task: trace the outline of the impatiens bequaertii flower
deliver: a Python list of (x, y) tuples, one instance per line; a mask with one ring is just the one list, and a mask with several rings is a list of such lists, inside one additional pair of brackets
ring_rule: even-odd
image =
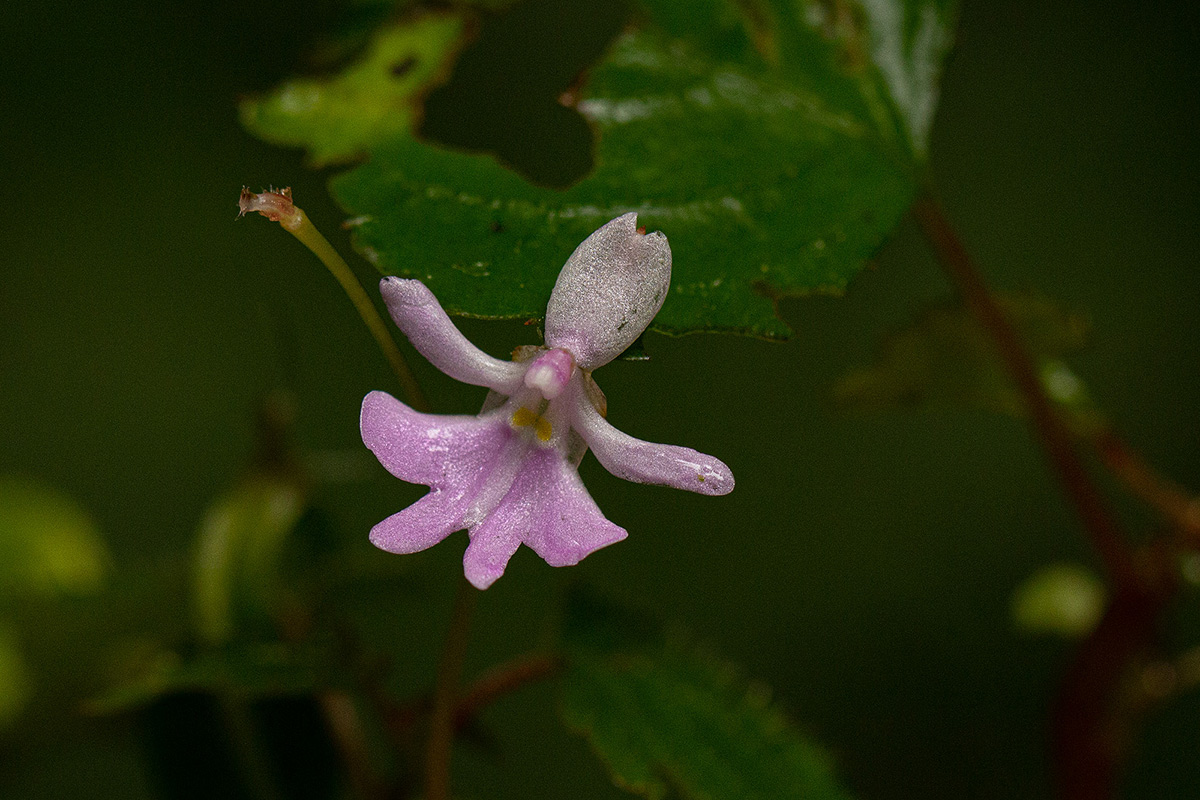
[(665, 235), (640, 231), (634, 213), (628, 213), (600, 227), (573, 252), (559, 275), (547, 308), (544, 346), (517, 348), (512, 362), (495, 359), (475, 347), (456, 328), (428, 288), (418, 280), (384, 278), (380, 289), (393, 319), (420, 353), (449, 377), (492, 390), (477, 417), (422, 414), (378, 390), (365, 396), (360, 420), (363, 441), (392, 474), (405, 481), (429, 486), (431, 491), (419, 501), (375, 526), (369, 536), (374, 545), (392, 553), (411, 553), (427, 549), (457, 530), (466, 529), (471, 539), (464, 556), (465, 576), (481, 590), (497, 580), (522, 542), (552, 566), (573, 565), (596, 550), (625, 538), (628, 532), (604, 517), (578, 476), (577, 467), (589, 447), (608, 472), (630, 481), (665, 485), (709, 495), (724, 495), (735, 487), (731, 472), (723, 462), (688, 448), (646, 442), (630, 437), (607, 423), (604, 396), (591, 377), (592, 371), (616, 358), (644, 331), (664, 302), (670, 281), (671, 252)]

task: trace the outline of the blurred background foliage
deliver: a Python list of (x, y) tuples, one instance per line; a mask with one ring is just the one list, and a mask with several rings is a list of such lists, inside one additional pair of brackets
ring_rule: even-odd
[[(256, 759), (217, 732), (261, 727), (286, 796), (321, 796), (333, 758), (305, 686), (342, 673), (316, 656), (300, 664), (238, 641), (210, 672), (186, 650), (195, 639), (194, 585), (205, 584), (216, 609), (237, 580), (196, 574), (192, 558), (199, 539), (276, 553), (273, 542), (236, 539), (245, 526), (292, 537), (282, 550), (288, 591), (319, 599), (390, 665), (387, 690), (401, 698), (425, 692), (433, 673), (465, 538), (404, 559), (374, 552), (364, 537), (371, 525), (422, 493), (384, 475), (359, 443), (356, 414), (363, 395), (394, 380), (339, 288), (305, 250), (271, 225), (233, 219), (239, 186), (290, 185), (307, 214), (349, 255), (323, 172), (307, 169), (300, 152), (263, 145), (239, 128), (237, 99), (345, 55), (319, 48), (346, 10), (332, 1), (299, 8), (227, 3), (16, 3), (0, 19), (3, 75), (0, 328), (0, 797), (237, 796), (230, 777)], [(905, 222), (844, 296), (781, 300), (790, 344), (720, 336), (646, 337), (649, 363), (615, 362), (600, 373), (614, 424), (637, 436), (687, 444), (724, 458), (738, 477), (738, 491), (718, 502), (621, 482), (587, 460), (581, 471), (595, 499), (631, 538), (564, 573), (520, 551), (503, 579), (479, 599), (466, 674), (551, 642), (565, 584), (580, 578), (627, 605), (653, 608), (773, 690), (772, 699), (829, 750), (846, 785), (862, 798), (1047, 796), (1046, 712), (1072, 648), (1063, 638), (1035, 638), (1016, 626), (1055, 628), (1044, 610), (1063, 582), (1021, 583), (1053, 562), (1093, 564), (1078, 527), (1021, 419), (942, 405), (869, 416), (845, 414), (831, 399), (842, 377), (880, 362), (951, 293), (912, 224)], [(1200, 375), (1197, 161), (1198, 14), (1194, 6), (967, 2), (932, 132), (930, 163), (947, 209), (994, 286), (1047, 298), (1087, 321), (1087, 346), (1047, 335), (1108, 416), (1153, 463), (1186, 486), (1200, 486)], [(485, 711), (485, 735), (461, 749), (454, 777), (464, 797), (623, 797), (581, 739), (557, 722), (553, 686), (527, 687)], [(1188, 797), (1200, 786), (1199, 699), (1193, 692), (1151, 717), (1125, 780), (1128, 798)], [(97, 715), (112, 688), (152, 675), (229, 691), (181, 693), (131, 714)], [(586, 163), (585, 140), (550, 123), (522, 134), (532, 161)], [(414, 357), (411, 364), (438, 411), (472, 413), (482, 398)], [(531, 341), (520, 323), (466, 321), (462, 329), (496, 355)], [(1171, 636), (1181, 650), (1200, 641), (1196, 596), (1186, 593), (1171, 616)], [(264, 449), (262, 413), (285, 401), (286, 443)], [(1154, 519), (1114, 493), (1132, 531), (1150, 531)], [(267, 674), (276, 694), (249, 707), (239, 692)], [(1070, 571), (1074, 598), (1091, 591), (1087, 572)], [(541, 43), (528, 40), (502, 57), (533, 57)], [(353, 264), (368, 285), (377, 273), (360, 259)], [(468, 138), (475, 122), (457, 117), (451, 126)], [(356, 6), (364, 28), (379, 8)]]

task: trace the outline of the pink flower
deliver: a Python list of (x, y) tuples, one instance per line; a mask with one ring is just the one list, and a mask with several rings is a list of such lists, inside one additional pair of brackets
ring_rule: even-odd
[(475, 348), (455, 327), (428, 288), (419, 281), (385, 277), (380, 288), (393, 319), (417, 350), (451, 378), (493, 390), (478, 416), (422, 415), (381, 391), (365, 396), (361, 417), (362, 440), (392, 474), (405, 481), (427, 485), (432, 490), (418, 502), (375, 526), (369, 536), (374, 545), (393, 553), (413, 553), (430, 547), (464, 527), (471, 538), (464, 557), (465, 576), (479, 589), (488, 588), (500, 575), (522, 542), (552, 566), (573, 565), (596, 550), (625, 538), (628, 532), (604, 518), (579, 477), (577, 467), (588, 448), (611, 474), (634, 482), (665, 485), (709, 495), (724, 495), (735, 487), (731, 472), (723, 462), (688, 448), (644, 442), (623, 433), (606, 423), (604, 398), (590, 372), (616, 358), (644, 331), (665, 300), (670, 280), (671, 254), (665, 235), (639, 231), (634, 213), (628, 213), (599, 228), (575, 250), (559, 275), (547, 309), (544, 346), (520, 348), (513, 362), (500, 361)]

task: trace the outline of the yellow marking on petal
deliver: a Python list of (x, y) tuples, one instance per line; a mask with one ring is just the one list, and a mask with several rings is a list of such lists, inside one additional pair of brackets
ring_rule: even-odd
[(545, 442), (551, 439), (553, 432), (551, 423), (538, 413), (521, 406), (513, 415), (510, 423), (515, 427), (522, 427), (533, 426), (536, 435), (541, 441)]
[(540, 417), (535, 413), (529, 409), (521, 407), (512, 415), (512, 425), (516, 427), (523, 427), (533, 425), (539, 421)]

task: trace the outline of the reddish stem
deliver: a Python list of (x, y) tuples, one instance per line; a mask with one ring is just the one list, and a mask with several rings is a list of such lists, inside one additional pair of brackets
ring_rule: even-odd
[(1165, 585), (1154, 591), (1131, 589), (1120, 591), (1113, 597), (1099, 625), (1080, 646), (1062, 682), (1052, 711), (1051, 745), (1058, 797), (1064, 800), (1095, 800), (1114, 797), (1146, 706), (1129, 682), (1139, 666), (1156, 658), (1161, 614), (1174, 591)]
[(353, 698), (348, 692), (334, 690), (323, 690), (316, 694), (318, 703), (335, 744), (346, 766), (354, 797), (367, 799), (383, 797), (383, 786), (371, 764), (371, 757), (364, 729)]
[(1033, 362), (1009, 320), (995, 302), (972, 259), (935, 200), (925, 194), (913, 205), (915, 218), (963, 300), (993, 340), (1001, 358), (1024, 399), (1034, 429), (1051, 464), (1078, 515), (1090, 541), (1108, 571), (1115, 594), (1101, 622), (1081, 646), (1056, 698), (1052, 721), (1052, 749), (1059, 796), (1065, 800), (1094, 800), (1115, 797), (1120, 775), (1140, 717), (1139, 704), (1130, 702), (1127, 682), (1134, 669), (1154, 652), (1161, 613), (1173, 593), (1169, 553), (1159, 547), (1146, 553), (1145, 569), (1139, 570), (1132, 548), (1117, 526), (1077, 452), (1070, 433), (1046, 395)]
[(1116, 587), (1137, 586), (1130, 550), (1075, 449), (1071, 436), (1062, 420), (1054, 411), (1031, 359), (1013, 326), (994, 300), (972, 259), (936, 201), (924, 194), (914, 203), (913, 211), (920, 228), (936, 252), (943, 267), (968, 307), (988, 332), (1027, 406), (1033, 427), (1052, 466), (1077, 513), (1093, 546), (1103, 562)]
[(460, 678), (469, 638), (470, 621), (478, 591), (460, 574), (456, 590), (451, 620), (438, 667), (432, 704), (429, 739), (426, 753), (425, 772), (425, 800), (451, 800), (451, 764)]
[(1160, 473), (1139, 454), (1134, 450), (1113, 430), (1105, 430), (1093, 438), (1093, 443), (1100, 458), (1108, 469), (1137, 497), (1157, 511), (1162, 518), (1177, 531), (1181, 546), (1200, 547), (1200, 502), (1183, 487)]
[(563, 669), (564, 662), (560, 656), (531, 654), (522, 656), (491, 669), (466, 689), (459, 700), (456, 712), (456, 722), (459, 728), (478, 715), (480, 711), (500, 697), (535, 682), (555, 676)]

